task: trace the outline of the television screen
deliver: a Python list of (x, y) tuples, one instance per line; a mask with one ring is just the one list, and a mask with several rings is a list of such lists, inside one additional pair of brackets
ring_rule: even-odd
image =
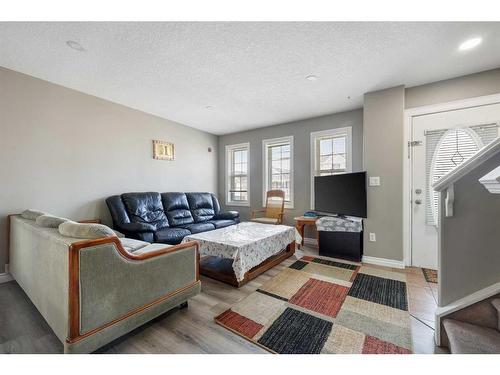
[(341, 215), (346, 215), (367, 218), (366, 179), (366, 172), (359, 172), (357, 173), (352, 173), (323, 176), (316, 176), (314, 182), (314, 191), (315, 211), (322, 213), (336, 214)]

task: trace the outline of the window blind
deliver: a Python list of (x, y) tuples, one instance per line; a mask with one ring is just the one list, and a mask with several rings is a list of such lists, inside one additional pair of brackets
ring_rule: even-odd
[[(475, 154), (480, 148), (489, 143), (498, 137), (498, 123), (476, 125), (464, 128), (458, 128), (434, 130), (425, 132), (426, 146), (426, 160), (425, 164), (426, 172), (426, 223), (429, 225), (437, 225), (438, 203), (438, 193), (432, 190), (432, 185), (438, 180), (457, 166)], [(457, 150), (457, 136), (459, 147), (459, 155), (455, 155)]]

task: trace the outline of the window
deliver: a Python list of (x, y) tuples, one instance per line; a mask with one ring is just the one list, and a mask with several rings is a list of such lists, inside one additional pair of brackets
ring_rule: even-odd
[(230, 145), (226, 146), (226, 204), (230, 205), (249, 206), (249, 157), (250, 153), (249, 148), (249, 143), (243, 143), (245, 144)]
[(293, 208), (293, 136), (280, 138), (263, 140), (263, 163), (264, 167), (263, 172), (264, 173), (263, 205), (265, 205), (267, 190), (279, 189), (285, 191), (285, 208)]
[(352, 127), (345, 127), (334, 129), (315, 132), (311, 133), (311, 209), (314, 209), (314, 177), (330, 175), (340, 173), (348, 173), (352, 171), (352, 157), (351, 153), (352, 147)]
[[(428, 184), (426, 194), (427, 198), (426, 203), (426, 221), (428, 225), (433, 225), (437, 226), (438, 221), (439, 203), (439, 193), (432, 188), (432, 185), (453, 169), (464, 162), (471, 157), (483, 146), (483, 142), (477, 133), (471, 128), (454, 128), (456, 129), (427, 131), (426, 134), (426, 166), (428, 172), (426, 176)], [(497, 128), (491, 128), (497, 132)]]

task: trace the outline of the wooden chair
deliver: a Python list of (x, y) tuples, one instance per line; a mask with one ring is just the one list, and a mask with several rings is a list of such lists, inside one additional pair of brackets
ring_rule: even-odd
[[(256, 210), (252, 211), (252, 216), (251, 221), (256, 222), (268, 224), (281, 224), (283, 221), (284, 208), (285, 198), (285, 192), (282, 190), (271, 190), (267, 191), (266, 198), (266, 208), (261, 210)], [(262, 212), (266, 213), (261, 217), (257, 217), (256, 214)]]

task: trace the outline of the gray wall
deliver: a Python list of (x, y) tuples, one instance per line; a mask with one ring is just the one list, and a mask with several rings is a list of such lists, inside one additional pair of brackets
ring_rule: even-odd
[[(74, 219), (93, 218), (98, 217), (109, 223), (109, 215), (103, 199), (110, 195), (130, 191), (217, 191), (217, 137), (179, 124), (9, 70), (0, 67), (0, 175), (2, 179), (0, 190), (0, 273), (3, 272), (7, 255), (6, 242), (6, 214), (19, 212), (27, 208), (35, 208)], [(152, 160), (152, 139), (160, 139), (175, 142), (176, 160), (172, 162)], [(213, 152), (208, 154), (207, 148), (212, 146)]]
[[(365, 221), (364, 234), (364, 255), (401, 261), (403, 260), (403, 221), (402, 206), (403, 141), (404, 86), (365, 94), (364, 101), (364, 123), (363, 127), (364, 135), (364, 164), (369, 176), (379, 176), (381, 180), (381, 186), (373, 187), (369, 186), (367, 191), (368, 205), (368, 217)], [(369, 232), (376, 233), (376, 242), (369, 242)]]
[[(499, 153), (463, 177), (454, 184), (455, 200), (453, 217), (442, 218), (440, 239), (441, 243), (440, 260), (439, 306), (444, 306), (454, 301), (500, 281), (500, 215), (500, 195), (488, 192), (478, 179), (500, 165), (500, 153)], [(440, 211), (444, 212), (444, 202)]]
[[(364, 123), (363, 128), (365, 145), (364, 150), (365, 168), (370, 176), (382, 176), (382, 185), (378, 187), (368, 187), (368, 218), (365, 222), (365, 255), (398, 260), (403, 260), (402, 215), (403, 202), (402, 198), (403, 184), (402, 172), (403, 164), (403, 151), (404, 109), (499, 93), (500, 89), (500, 69), (487, 71), (428, 84), (404, 89), (403, 86), (366, 94), (364, 104)], [(377, 236), (377, 242), (368, 242), (369, 232), (375, 232)]]
[[(245, 207), (234, 207), (230, 206), (226, 208), (240, 211), (243, 219), (249, 219), (252, 209), (262, 209), (263, 170), (262, 155), (262, 140), (293, 135), (294, 139), (294, 209), (287, 209), (285, 215), (285, 223), (293, 225), (293, 217), (302, 215), (305, 211), (310, 210), (310, 132), (352, 126), (353, 152), (352, 171), (362, 171), (362, 157), (363, 141), (362, 137), (363, 117), (362, 109), (330, 115), (242, 132), (219, 137), (219, 195), (222, 203), (225, 192), (225, 146), (227, 145), (250, 142), (250, 198), (251, 208)], [(306, 237), (313, 237), (314, 233), (306, 233)]]
[(424, 85), (407, 88), (405, 95), (405, 108), (409, 108), (470, 98), (494, 94), (500, 92), (500, 69), (486, 71), (465, 76), (436, 82)]

